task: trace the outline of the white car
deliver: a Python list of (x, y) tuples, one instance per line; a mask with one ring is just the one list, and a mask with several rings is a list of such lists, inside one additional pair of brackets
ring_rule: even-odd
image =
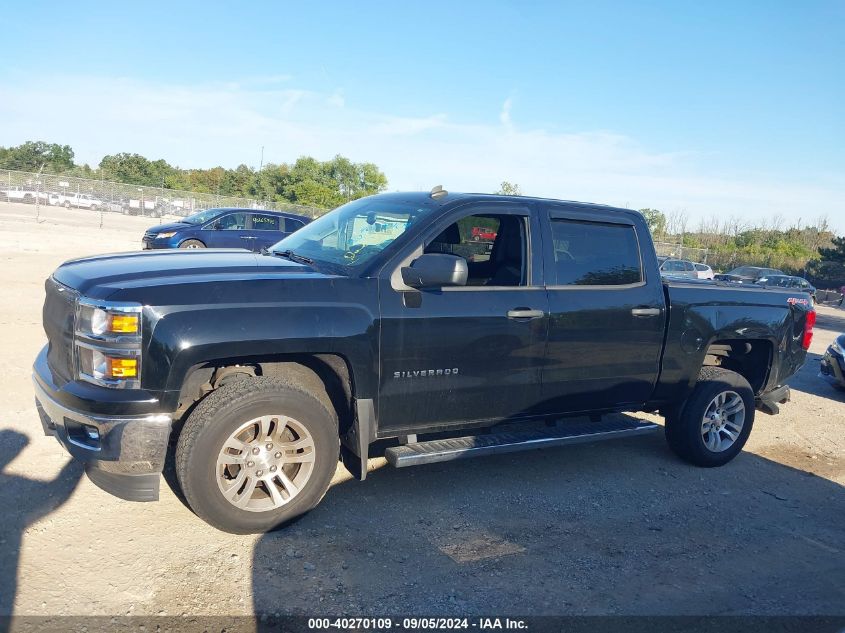
[(57, 194), (54, 199), (51, 195), (50, 203), (67, 208), (74, 207), (88, 209), (97, 209), (102, 205), (101, 201), (86, 194), (77, 194)]
[(699, 263), (694, 263), (697, 278), (702, 279), (714, 280), (714, 273), (711, 267), (705, 264)]
[(48, 198), (48, 194), (28, 187), (14, 186), (9, 188), (4, 192), (7, 201), (12, 203), (12, 201), (25, 203), (26, 204), (34, 204), (38, 200), (43, 203), (46, 203)]

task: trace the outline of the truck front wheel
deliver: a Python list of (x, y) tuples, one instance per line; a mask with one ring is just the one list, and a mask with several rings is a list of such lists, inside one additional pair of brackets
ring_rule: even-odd
[(708, 366), (701, 369), (698, 381), (691, 395), (679, 410), (668, 412), (666, 416), (665, 434), (668, 442), (673, 451), (683, 459), (698, 466), (709, 467), (721, 466), (732, 460), (743, 448), (751, 432), (755, 413), (754, 393), (746, 379), (735, 372), (721, 368)]
[(220, 387), (201, 402), (190, 415), (179, 437), (176, 452), (176, 473), (187, 502), (198, 516), (222, 531), (241, 534), (266, 532), (308, 511), (317, 505), (327, 490), (338, 464), (339, 444), (336, 413), (327, 408), (324, 401), (294, 382), (278, 377), (257, 377), (240, 380)]

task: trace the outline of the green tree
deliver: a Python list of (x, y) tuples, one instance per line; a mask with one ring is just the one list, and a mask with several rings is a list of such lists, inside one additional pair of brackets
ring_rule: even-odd
[(38, 171), (42, 169), (48, 173), (60, 173), (72, 169), (74, 165), (74, 153), (69, 145), (62, 145), (40, 141), (28, 141), (18, 146), (6, 148), (0, 148), (0, 168), (5, 169), (27, 171)]
[(827, 248), (820, 248), (819, 253), (820, 259), (833, 262), (845, 263), (845, 236), (841, 237), (833, 237), (831, 241), (832, 243), (831, 247)]
[(656, 209), (645, 208), (640, 210), (645, 219), (649, 229), (653, 235), (665, 235), (666, 227), (667, 222), (666, 217), (662, 212)]
[(503, 181), (500, 186), (499, 190), (495, 192), (498, 195), (506, 195), (519, 196), (523, 195), (520, 187), (518, 184), (507, 181)]

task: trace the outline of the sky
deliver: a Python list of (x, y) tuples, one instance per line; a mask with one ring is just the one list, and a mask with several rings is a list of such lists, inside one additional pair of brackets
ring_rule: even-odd
[(336, 154), (376, 163), (388, 176), (389, 190), (427, 190), (438, 183), (453, 191), (495, 191), (504, 179), (519, 184), (525, 194), (687, 213), (692, 221), (735, 216), (753, 222), (810, 223), (825, 215), (839, 232), (845, 232), (845, 1), (728, 1), (440, 2), (180, 2), (108, 3), (5, 0), (0, 21), (33, 28), (0, 28), (0, 146), (38, 140), (72, 145), (77, 161), (96, 165), (105, 153), (135, 152), (185, 168), (248, 165), (271, 162), (291, 162), (303, 154), (327, 160)]

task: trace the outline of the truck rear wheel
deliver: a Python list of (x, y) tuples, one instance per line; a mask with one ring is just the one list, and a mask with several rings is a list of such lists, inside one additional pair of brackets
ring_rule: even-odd
[(701, 369), (698, 382), (691, 395), (679, 410), (667, 413), (665, 431), (667, 440), (672, 450), (684, 460), (699, 466), (712, 467), (724, 465), (733, 459), (743, 448), (751, 432), (755, 413), (754, 393), (746, 379), (735, 372), (721, 368), (708, 366)]
[(245, 378), (218, 388), (199, 404), (188, 418), (178, 440), (176, 454), (176, 473), (187, 502), (198, 516), (222, 531), (241, 534), (267, 532), (314, 508), (325, 494), (337, 467), (339, 447), (336, 413), (326, 407), (325, 401), (298, 384), (281, 377)]

